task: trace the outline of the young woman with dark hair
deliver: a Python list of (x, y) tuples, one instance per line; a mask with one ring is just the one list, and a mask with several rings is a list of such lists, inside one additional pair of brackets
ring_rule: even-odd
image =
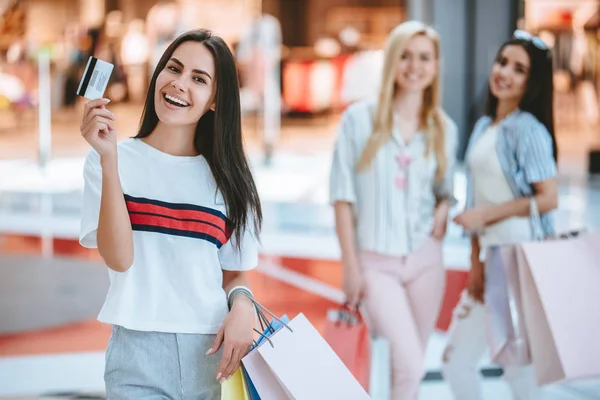
[[(444, 374), (458, 400), (479, 400), (483, 398), (477, 370), (477, 366), (487, 347), (485, 321), (486, 316), (483, 308), (485, 275), (484, 270), (485, 248), (492, 245), (513, 244), (533, 239), (530, 218), (530, 198), (534, 199), (540, 214), (542, 229), (545, 235), (554, 234), (554, 227), (551, 212), (558, 204), (557, 171), (557, 151), (553, 120), (553, 77), (551, 52), (541, 40), (523, 31), (516, 31), (514, 37), (501, 46), (494, 63), (489, 80), (489, 91), (485, 114), (476, 124), (468, 145), (466, 160), (468, 182), (467, 209), (454, 220), (471, 234), (471, 267), (467, 290), (458, 306), (450, 333), (449, 343), (444, 355)], [(517, 366), (505, 365), (504, 376), (509, 383), (515, 399), (526, 400), (539, 398), (532, 366)]]
[(85, 183), (80, 241), (83, 246), (97, 248), (109, 268), (110, 286), (99, 320), (114, 326), (106, 354), (105, 380), (108, 399), (168, 398), (173, 399), (220, 399), (220, 382), (232, 375), (252, 345), (255, 309), (247, 296), (235, 296), (239, 288), (249, 290), (245, 271), (257, 266), (258, 240), (262, 219), (261, 204), (243, 147), (238, 81), (234, 59), (226, 43), (207, 30), (195, 30), (182, 34), (165, 51), (151, 79), (138, 134), (133, 138), (117, 143), (114, 127), (115, 116), (106, 108), (107, 99), (91, 101), (85, 106), (81, 134), (92, 147), (87, 156), (84, 168)]

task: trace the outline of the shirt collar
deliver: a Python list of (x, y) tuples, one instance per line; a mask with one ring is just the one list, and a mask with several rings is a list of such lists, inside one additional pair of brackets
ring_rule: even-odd
[[(475, 143), (484, 132), (489, 128), (493, 121), (490, 116), (487, 115), (482, 117), (483, 122), (477, 124), (469, 141), (469, 145), (466, 152), (465, 157), (468, 157), (473, 143)], [(512, 112), (500, 121), (498, 128), (502, 130), (512, 126), (518, 122), (519, 117), (523, 112), (518, 108)]]
[[(415, 143), (415, 139), (418, 140), (424, 136), (426, 131), (422, 129), (417, 130), (414, 135), (412, 139), (409, 143), (406, 143), (400, 132), (400, 131), (396, 123), (396, 118), (398, 118), (395, 114), (393, 118), (392, 133), (392, 138), (402, 147), (411, 147)], [(429, 117), (428, 122), (429, 126), (431, 126), (433, 122), (433, 118)]]
[[(515, 123), (522, 112), (523, 111), (518, 108), (517, 109), (510, 113), (500, 121), (499, 126), (500, 127), (505, 128), (503, 127), (508, 127)], [(490, 126), (492, 122), (492, 118), (489, 116), (485, 116), (485, 122), (482, 127), (482, 132)]]

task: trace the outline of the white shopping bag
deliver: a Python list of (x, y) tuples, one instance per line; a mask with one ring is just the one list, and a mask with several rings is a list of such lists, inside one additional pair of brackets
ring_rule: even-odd
[(280, 400), (291, 399), (295, 400), (340, 399), (357, 400), (370, 399), (370, 397), (323, 338), (302, 313), (288, 323), (290, 329), (282, 328), (269, 337), (270, 341), (264, 341), (241, 360), (249, 377), (262, 400)]

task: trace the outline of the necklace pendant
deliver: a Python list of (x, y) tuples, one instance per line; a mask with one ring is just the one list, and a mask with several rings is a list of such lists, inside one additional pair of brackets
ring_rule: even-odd
[(395, 184), (396, 188), (400, 190), (404, 190), (407, 186), (408, 182), (408, 180), (405, 175), (400, 175), (395, 178)]
[(397, 163), (402, 167), (408, 167), (410, 164), (412, 160), (410, 153), (406, 152), (404, 152), (397, 155), (396, 158)]

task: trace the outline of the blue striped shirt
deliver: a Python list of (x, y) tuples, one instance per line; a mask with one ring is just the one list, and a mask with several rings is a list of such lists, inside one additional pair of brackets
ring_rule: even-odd
[[(530, 113), (517, 110), (500, 122), (496, 147), (498, 158), (504, 174), (515, 197), (531, 197), (534, 193), (533, 183), (540, 182), (556, 176), (557, 168), (553, 155), (552, 138), (546, 127)], [(469, 153), (475, 143), (492, 123), (492, 119), (488, 115), (479, 119), (475, 125), (467, 149), (465, 160), (469, 158)], [(554, 235), (554, 224), (551, 212), (541, 216), (542, 228), (546, 235)], [(466, 208), (472, 208), (474, 204), (473, 185), (467, 162), (467, 189)]]

